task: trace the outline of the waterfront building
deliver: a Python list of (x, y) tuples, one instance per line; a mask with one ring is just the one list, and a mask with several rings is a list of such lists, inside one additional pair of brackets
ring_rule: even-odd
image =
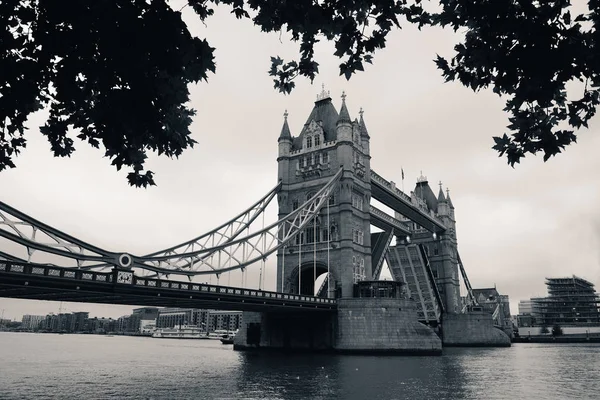
[(205, 329), (208, 322), (208, 310), (186, 308), (162, 308), (164, 309), (159, 309), (156, 321), (156, 328), (172, 328), (178, 325), (192, 325), (202, 327)]
[(533, 312), (533, 302), (530, 298), (529, 300), (520, 300), (518, 306), (518, 314), (523, 315), (531, 315)]
[(89, 317), (89, 312), (75, 312), (70, 315), (69, 326), (67, 330), (69, 332), (84, 332), (87, 328), (87, 321)]
[(23, 315), (22, 319), (21, 328), (27, 330), (36, 330), (38, 329), (40, 324), (45, 318), (45, 316), (41, 315)]
[(209, 310), (208, 329), (209, 332), (219, 330), (234, 331), (238, 330), (241, 325), (242, 317), (242, 311), (227, 311)]
[(159, 310), (156, 322), (156, 328), (171, 328), (181, 325), (190, 325), (197, 326), (207, 332), (212, 332), (216, 330), (223, 330), (234, 331), (240, 328), (242, 316), (242, 312), (238, 311), (225, 311), (215, 310), (195, 309), (165, 308)]
[(130, 324), (131, 332), (135, 331), (144, 334), (151, 334), (156, 325), (156, 320), (158, 316), (159, 308), (155, 307), (145, 307), (139, 308), (133, 310), (131, 317)]
[(546, 284), (549, 296), (541, 298), (532, 298), (533, 308), (537, 310), (535, 321), (535, 325), (540, 326), (551, 326), (557, 324), (563, 326), (600, 326), (600, 299), (594, 288), (594, 284), (582, 278), (573, 275), (572, 277), (554, 278), (546, 278)]
[(117, 331), (117, 320), (110, 318), (103, 318), (105, 317), (99, 318), (95, 317), (88, 320), (88, 331), (92, 333), (102, 334), (103, 333), (113, 332)]

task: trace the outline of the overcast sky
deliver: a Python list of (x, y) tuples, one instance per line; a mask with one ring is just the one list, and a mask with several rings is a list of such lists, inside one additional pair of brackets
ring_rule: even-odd
[[(418, 30), (408, 27), (389, 36), (387, 48), (375, 54), (374, 64), (348, 81), (338, 76), (338, 60), (333, 55), (333, 45), (323, 43), (316, 48), (321, 72), (312, 86), (307, 80), (297, 80), (297, 87), (289, 97), (276, 92), (267, 73), (271, 56), (296, 57), (297, 45), (276, 34), (263, 34), (248, 21), (237, 21), (222, 6), (204, 27), (188, 9), (184, 11), (192, 33), (206, 38), (216, 50), (217, 73), (191, 89), (191, 104), (198, 111), (191, 129), (198, 145), (177, 160), (151, 158), (147, 166), (156, 173), (157, 188), (137, 189), (128, 186), (124, 172), (116, 172), (101, 153), (81, 142), (71, 159), (52, 158), (48, 142), (38, 133), (46, 115), (40, 112), (29, 120), (28, 146), (16, 160), (18, 168), (0, 172), (1, 200), (39, 220), (93, 244), (112, 250), (143, 254), (187, 240), (225, 222), (270, 190), (277, 180), (277, 141), (286, 108), (292, 134), (297, 136), (324, 82), (339, 110), (342, 90), (347, 93), (347, 105), (353, 119), (362, 106), (371, 138), (372, 169), (401, 186), (400, 169), (405, 169), (405, 191), (411, 190), (422, 169), (436, 192), (439, 179), (449, 188), (456, 211), (459, 250), (472, 285), (477, 288), (495, 286), (511, 299), (511, 312), (516, 315), (518, 300), (546, 295), (544, 277), (577, 275), (600, 284), (600, 168), (598, 124), (595, 119), (588, 130), (579, 132), (578, 143), (544, 164), (541, 157), (530, 157), (513, 169), (491, 149), (493, 135), (502, 135), (508, 123), (502, 100), (490, 92), (475, 93), (456, 83), (445, 83), (432, 61), (437, 53), (449, 56), (457, 38), (452, 32), (435, 29)], [(0, 305), (5, 317), (20, 319), (22, 314), (44, 314), (58, 311), (59, 303), (7, 299), (1, 298)], [(63, 311), (90, 311), (91, 315), (116, 317), (129, 313), (132, 307), (63, 303)], [(274, 289), (274, 257), (268, 260), (267, 288)], [(250, 268), (249, 284), (256, 285), (259, 265)], [(274, 223), (276, 210), (271, 209), (267, 219)], [(231, 274), (231, 284), (238, 282), (240, 273)]]

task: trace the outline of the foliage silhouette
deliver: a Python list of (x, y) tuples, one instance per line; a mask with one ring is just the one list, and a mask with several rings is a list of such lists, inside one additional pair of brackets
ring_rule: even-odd
[[(182, 20), (180, 10), (175, 10), (164, 0), (142, 0), (57, 2), (46, 0), (0, 0), (0, 170), (15, 167), (13, 159), (26, 146), (24, 122), (32, 112), (48, 106), (51, 114), (41, 130), (48, 139), (55, 156), (70, 156), (75, 149), (73, 140), (67, 134), (72, 127), (81, 139), (95, 147), (104, 146), (105, 154), (116, 168), (130, 167), (129, 184), (144, 187), (155, 184), (152, 171), (143, 171), (148, 150), (173, 158), (194, 145), (189, 129), (195, 111), (186, 105), (189, 99), (188, 84), (208, 79), (208, 73), (215, 73), (214, 50), (206, 40), (193, 37)], [(475, 91), (488, 88), (507, 99), (505, 110), (509, 115), (508, 133), (495, 137), (494, 149), (513, 166), (527, 154), (544, 153), (544, 162), (576, 140), (575, 129), (587, 126), (600, 101), (600, 53), (596, 50), (600, 39), (598, 28), (600, 0), (589, 0), (583, 12), (573, 16), (570, 0), (517, 0), (495, 1), (447, 0), (319, 0), (186, 0), (202, 22), (214, 14), (214, 6), (227, 5), (238, 19), (249, 18), (264, 32), (287, 30), (299, 45), (299, 60), (287, 61), (273, 55), (269, 72), (278, 91), (291, 93), (299, 76), (314, 80), (319, 71), (319, 64), (314, 58), (314, 45), (323, 39), (335, 42), (335, 55), (341, 59), (340, 74), (348, 78), (372, 61), (377, 50), (385, 47), (387, 34), (403, 24), (450, 27), (465, 34), (450, 60), (437, 56), (435, 62), (447, 81), (457, 81)], [(580, 92), (566, 89), (574, 81), (582, 82)]]

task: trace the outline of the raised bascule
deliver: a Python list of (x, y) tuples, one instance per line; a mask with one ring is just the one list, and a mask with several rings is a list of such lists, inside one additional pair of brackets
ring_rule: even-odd
[[(425, 177), (421, 176), (410, 196), (370, 169), (370, 138), (361, 108), (359, 119), (351, 120), (344, 93), (339, 114), (325, 89), (318, 96), (311, 113), (297, 136), (293, 136), (285, 112), (283, 125), (278, 141), (278, 181), (276, 186), (252, 206), (220, 227), (184, 243), (143, 256), (108, 251), (89, 244), (42, 223), (0, 201), (0, 297), (121, 304), (244, 310), (243, 325), (235, 339), (234, 349), (372, 352), (411, 354), (441, 354), (442, 346), (510, 346), (510, 338), (494, 321), (493, 316), (479, 307), (458, 252), (454, 207), (448, 191), (435, 195)], [(223, 275), (232, 271), (241, 271), (243, 281), (248, 268), (260, 268), (259, 288), (232, 287), (201, 282), (202, 277)], [(262, 289), (266, 258), (277, 255), (277, 278), (275, 292)], [(278, 204), (278, 221), (266, 226), (260, 217), (275, 197)], [(384, 264), (388, 266), (393, 280), (379, 280)], [(395, 211), (393, 216), (375, 207), (372, 199)], [(467, 292), (466, 302), (460, 299), (461, 277)]]

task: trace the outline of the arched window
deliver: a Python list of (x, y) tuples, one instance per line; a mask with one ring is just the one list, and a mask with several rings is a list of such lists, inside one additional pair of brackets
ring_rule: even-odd
[(329, 160), (328, 159), (328, 154), (329, 153), (325, 152), (321, 154), (322, 162), (323, 164), (327, 164)]
[(332, 225), (330, 229), (330, 241), (336, 241), (337, 239), (337, 230), (335, 225)]
[(308, 136), (306, 140), (306, 146), (307, 148), (311, 148), (312, 146), (312, 137)]
[(316, 146), (320, 145), (320, 138), (317, 134), (314, 138), (314, 145)]

